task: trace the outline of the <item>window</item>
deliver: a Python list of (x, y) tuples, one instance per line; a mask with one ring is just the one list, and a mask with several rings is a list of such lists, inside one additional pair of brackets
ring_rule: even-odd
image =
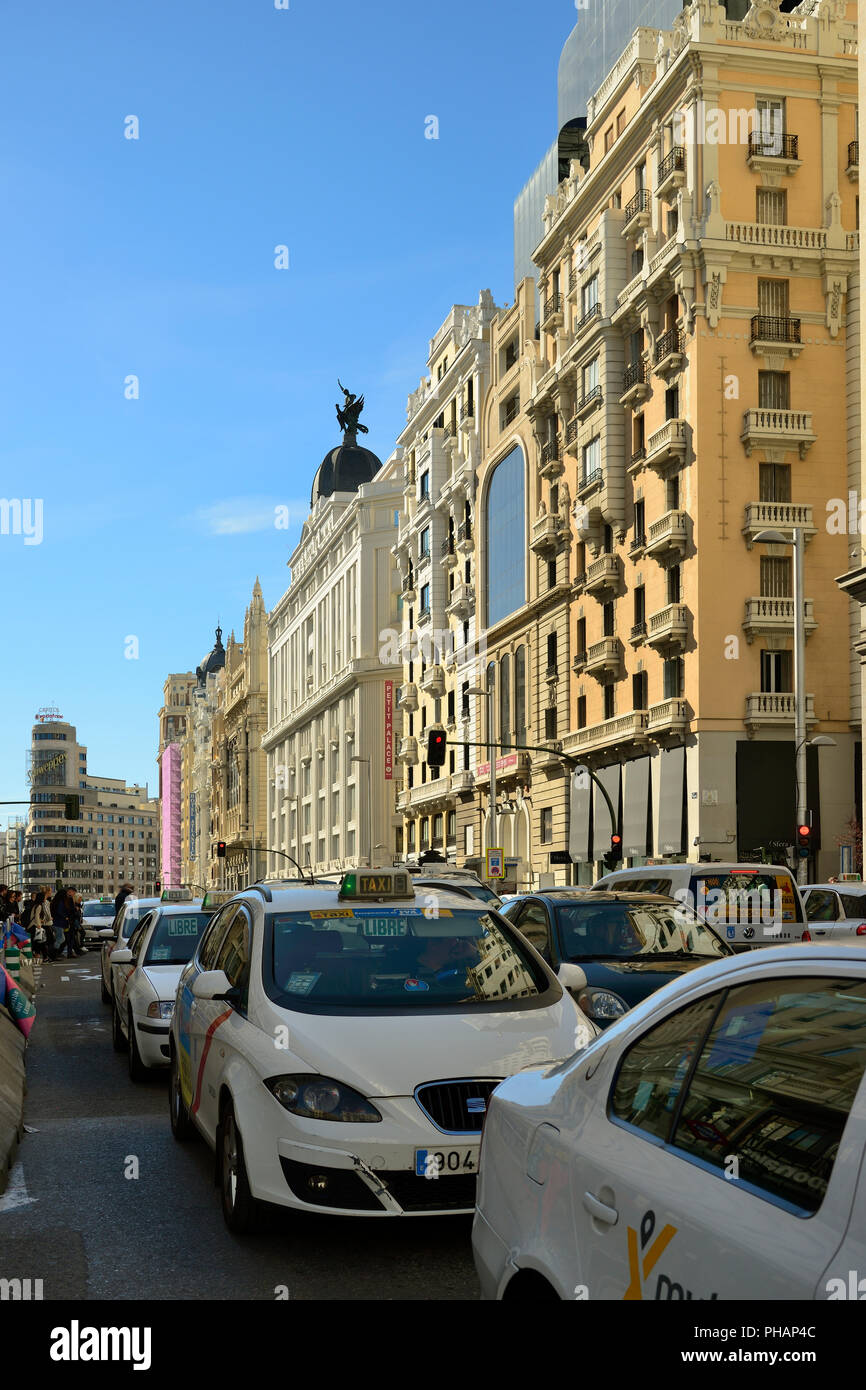
[(678, 510), (680, 505), (680, 483), (678, 474), (666, 480), (666, 506), (668, 511)]
[(518, 361), (519, 345), (519, 339), (516, 334), (505, 347), (503, 357), (503, 364), (505, 373)]
[(756, 190), (756, 222), (765, 225), (787, 225), (787, 190), (760, 188)]
[(557, 651), (558, 641), (556, 631), (547, 635), (547, 665), (548, 673), (557, 671)]
[(681, 572), (679, 564), (670, 567), (667, 573), (667, 592), (668, 604), (678, 604), (681, 600)]
[(786, 318), (789, 313), (789, 281), (784, 279), (768, 279), (758, 278), (758, 314), (764, 316)]
[(791, 470), (790, 465), (767, 463), (762, 463), (759, 467), (759, 500), (770, 502), (782, 502), (787, 503), (791, 501)]
[(442, 813), (436, 813), (432, 818), (432, 844), (438, 845), (442, 843), (443, 831), (443, 817)]
[(772, 557), (762, 556), (760, 563), (760, 592), (762, 597), (781, 598), (788, 598), (792, 596), (792, 562), (790, 557)]
[(414, 852), (416, 847), (416, 821), (409, 821), (407, 824), (407, 849), (409, 853)]
[(545, 739), (550, 740), (556, 739), (557, 735), (557, 711), (555, 707), (547, 707), (544, 712), (545, 734)]
[(613, 601), (608, 601), (603, 606), (603, 635), (606, 637), (611, 637), (615, 635), (615, 605)]
[(464, 828), (464, 855), (472, 855), (474, 852), (474, 825), (466, 825)]
[(557, 583), (557, 573), (556, 560), (555, 559), (548, 561), (547, 574), (548, 588), (555, 588)]
[(598, 355), (583, 367), (582, 376), (583, 394), (584, 399), (599, 386), (599, 358)]
[(671, 1016), (644, 1034), (626, 1053), (620, 1065), (609, 1104), (609, 1115), (612, 1120), (633, 1126), (663, 1141), (667, 1140), (682, 1091), (683, 1084), (718, 1006), (719, 995), (703, 999)]
[(767, 371), (758, 371), (758, 402), (759, 408), (785, 410), (790, 409), (790, 376), (789, 372)]
[(456, 815), (456, 811), (451, 810), (447, 812), (446, 825), (447, 842), (450, 844), (456, 841), (457, 824)]
[(585, 657), (587, 649), (586, 622), (586, 618), (582, 617), (577, 621), (576, 638), (576, 649), (578, 656)]
[(643, 500), (634, 503), (634, 541), (636, 545), (645, 543), (645, 504)]
[(645, 586), (642, 584), (636, 586), (633, 591), (634, 607), (634, 626), (641, 627), (645, 625), (646, 617)]
[(677, 1117), (671, 1141), (675, 1147), (724, 1173), (725, 1160), (735, 1133), (740, 1183), (764, 1193), (798, 1212), (815, 1213), (824, 1199), (848, 1116), (866, 1068), (866, 987), (860, 980), (819, 978), (763, 981), (729, 991), (702, 1047)]
[(669, 387), (665, 392), (665, 416), (666, 420), (677, 419), (680, 413), (679, 398), (679, 390), (678, 386)]
[(509, 655), (504, 655), (500, 663), (499, 676), (499, 742), (509, 742), (511, 729), (511, 661)]
[(632, 677), (632, 709), (638, 711), (642, 711), (648, 709), (648, 677), (646, 671), (636, 672)]
[(614, 719), (616, 710), (615, 705), (615, 687), (612, 682), (607, 684), (603, 688), (603, 696), (604, 720)]
[(607, 555), (613, 554), (613, 529), (609, 524), (605, 524), (603, 528), (602, 537), (602, 552)]
[(582, 455), (582, 474), (579, 485), (583, 486), (600, 474), (601, 462), (601, 443), (600, 436), (596, 436), (583, 446)]
[(759, 123), (755, 134), (761, 136), (762, 153), (766, 155), (780, 155), (782, 151), (782, 138), (786, 128), (784, 99), (774, 98), (756, 98), (756, 107)]
[(514, 392), (503, 404), (502, 411), (501, 428), (505, 428), (516, 419), (520, 411), (520, 401), (519, 392)]
[(604, 131), (604, 152), (607, 153), (612, 147), (614, 140), (614, 127), (612, 125)]
[(429, 848), (429, 820), (426, 818), (422, 818), (419, 823), (420, 829), (420, 846), (421, 850)]
[(494, 469), (485, 500), (487, 624), (492, 626), (520, 608), (525, 601), (525, 464), (523, 451), (518, 445)]
[(419, 539), (419, 553), (420, 557), (429, 557), (430, 553), (430, 530), (429, 526), (422, 529)]
[(632, 458), (635, 459), (645, 452), (645, 421), (643, 413), (633, 416), (632, 425)]
[(761, 693), (792, 693), (792, 653), (788, 651), (775, 652), (762, 649), (761, 656)]
[(584, 317), (592, 311), (599, 302), (599, 275), (596, 271), (582, 287), (581, 296), (581, 307), (582, 317)]
[(616, 134), (617, 138), (621, 135), (625, 127), (626, 115), (624, 108), (617, 113), (616, 122)]
[(546, 807), (541, 809), (541, 824), (540, 829), (541, 843), (546, 844), (552, 843), (553, 837), (553, 812), (552, 807)]
[(429, 614), (430, 610), (430, 584), (426, 583), (421, 587), (420, 596), (420, 614), (423, 615)]
[(663, 687), (665, 699), (677, 699), (683, 696), (683, 682), (684, 678), (683, 661), (682, 657), (676, 657), (663, 662), (663, 672), (664, 682)]
[(429, 499), (430, 493), (430, 475), (429, 470), (421, 473), (420, 480), (419, 495), (421, 499)]
[(581, 729), (586, 727), (587, 709), (586, 695), (580, 695), (577, 701), (577, 727)]

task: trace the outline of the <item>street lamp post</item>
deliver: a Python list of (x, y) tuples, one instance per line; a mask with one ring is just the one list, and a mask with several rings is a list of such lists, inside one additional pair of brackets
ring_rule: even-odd
[(368, 867), (372, 870), (373, 838), (372, 795), (372, 770), (370, 757), (353, 756), (349, 758), (351, 763), (362, 763), (367, 765), (367, 813)]
[(482, 696), (488, 701), (487, 719), (488, 753), (490, 772), (490, 824), (488, 834), (487, 849), (497, 847), (497, 828), (496, 750), (494, 722), (495, 714), (495, 688), (487, 690), (477, 687), (472, 687), (467, 691), (468, 695)]

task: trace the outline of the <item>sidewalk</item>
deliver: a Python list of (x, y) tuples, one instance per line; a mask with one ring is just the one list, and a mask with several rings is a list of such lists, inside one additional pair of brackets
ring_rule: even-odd
[[(18, 1144), (22, 1134), (23, 1112), (26, 1087), (24, 1055), (27, 1043), (24, 1035), (5, 1006), (0, 1004), (0, 1195), (5, 1191), (9, 1174), (13, 1165)], [(0, 951), (0, 963), (5, 953)], [(27, 997), (31, 997), (30, 991), (26, 991)]]

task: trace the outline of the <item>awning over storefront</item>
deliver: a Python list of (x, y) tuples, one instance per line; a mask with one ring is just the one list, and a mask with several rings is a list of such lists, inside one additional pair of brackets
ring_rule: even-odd
[(649, 839), (650, 785), (650, 768), (651, 760), (648, 755), (625, 763), (623, 770), (623, 857), (642, 858), (647, 856)]
[(569, 851), (572, 861), (578, 863), (585, 863), (590, 861), (589, 829), (590, 831), (591, 783), (585, 773), (576, 770), (572, 773), (570, 795)]
[(611, 800), (616, 818), (616, 825), (612, 827), (609, 809), (599, 788), (593, 783), (593, 859), (599, 861), (611, 850), (611, 834), (618, 833), (620, 813), (621, 764), (617, 764), (596, 770), (596, 775), (603, 785)]
[(685, 764), (685, 746), (680, 746), (662, 750), (659, 757), (660, 797), (658, 834), (656, 852), (660, 854), (683, 853), (685, 849), (684, 838)]

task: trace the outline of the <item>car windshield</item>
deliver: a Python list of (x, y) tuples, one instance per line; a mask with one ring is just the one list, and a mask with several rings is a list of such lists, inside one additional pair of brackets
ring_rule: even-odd
[(596, 903), (588, 901), (557, 904), (555, 908), (565, 959), (672, 957), (694, 956), (715, 958), (729, 954), (729, 948), (687, 908), (676, 904), (611, 902)]
[(199, 911), (182, 914), (161, 914), (150, 937), (144, 962), (145, 965), (172, 965), (185, 964), (190, 960), (213, 913)]
[(97, 902), (85, 902), (82, 908), (83, 916), (85, 917), (113, 919), (115, 914), (114, 904), (110, 902), (106, 903), (95, 901)]
[(270, 940), (265, 943), (265, 988), (271, 998), (285, 1008), (307, 1010), (327, 1009), (414, 1012), (446, 1006), (531, 1006), (551, 989), (548, 978), (515, 935), (495, 915), (474, 909), (440, 909), (436, 917), (425, 916), (425, 909), (376, 907), (275, 914), (268, 921)]

